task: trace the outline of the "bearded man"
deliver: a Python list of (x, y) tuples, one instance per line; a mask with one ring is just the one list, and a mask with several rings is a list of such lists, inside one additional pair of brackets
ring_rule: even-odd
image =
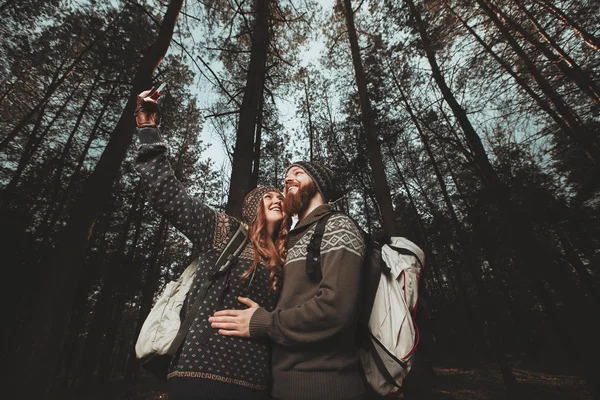
[(282, 271), (283, 284), (275, 311), (269, 312), (250, 299), (240, 298), (249, 308), (245, 310), (226, 310), (218, 312), (208, 320), (223, 336), (236, 336), (254, 339), (268, 338), (272, 343), (272, 395), (274, 399), (289, 400), (327, 400), (366, 399), (365, 386), (361, 378), (356, 333), (357, 317), (365, 244), (362, 234), (351, 219), (346, 214), (336, 213), (327, 220), (320, 247), (320, 263), (322, 275), (317, 278), (307, 273), (307, 261), (308, 247), (318, 221), (331, 212), (330, 200), (335, 199), (335, 176), (332, 170), (320, 164), (312, 162), (296, 162), (288, 168), (285, 179), (285, 209), (288, 214), (298, 214), (298, 223), (289, 233), (287, 259)]

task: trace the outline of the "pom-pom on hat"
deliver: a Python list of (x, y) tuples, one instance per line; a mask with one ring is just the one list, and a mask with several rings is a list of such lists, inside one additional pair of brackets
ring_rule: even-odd
[(272, 187), (267, 187), (261, 186), (254, 189), (246, 195), (243, 205), (242, 212), (242, 218), (245, 223), (251, 225), (257, 217), (258, 213), (258, 208), (264, 195), (270, 192), (275, 192), (281, 194), (280, 190)]
[(290, 165), (285, 173), (294, 167), (298, 167), (304, 170), (314, 181), (318, 191), (321, 195), (325, 203), (328, 203), (331, 199), (336, 200), (337, 192), (335, 181), (335, 177), (336, 175), (334, 171), (328, 167), (316, 162), (298, 161)]

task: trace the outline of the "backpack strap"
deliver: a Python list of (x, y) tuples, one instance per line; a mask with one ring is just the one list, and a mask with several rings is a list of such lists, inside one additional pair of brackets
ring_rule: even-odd
[[(222, 252), (207, 278), (203, 282), (196, 299), (190, 309), (198, 311), (210, 288), (216, 279), (226, 274), (235, 263), (247, 244), (247, 228), (241, 223), (239, 227)], [(197, 314), (193, 312), (191, 313), (186, 313), (186, 316), (180, 327), (176, 336), (168, 350), (167, 355), (174, 356), (183, 342)], [(209, 336), (208, 333), (199, 338), (199, 342), (206, 344)]]
[(424, 269), (424, 267), (423, 263), (419, 257), (412, 251), (406, 248), (397, 247), (389, 244), (386, 245), (389, 247), (400, 254), (412, 256), (417, 260), (422, 269)]
[[(396, 381), (389, 371), (379, 354), (371, 337), (376, 340), (373, 335), (369, 333), (369, 337), (363, 342), (367, 350), (371, 355), (377, 367), (378, 371), (382, 374), (386, 381), (388, 383), (394, 386), (399, 389), (403, 389)], [(386, 350), (384, 346), (380, 345), (377, 340), (378, 345), (384, 350), (396, 361), (404, 368), (407, 369), (407, 364), (397, 359)]]
[(317, 221), (313, 235), (307, 247), (306, 267), (306, 274), (316, 281), (320, 281), (322, 279), (321, 260), (321, 244), (327, 222), (330, 217), (339, 212), (334, 212), (332, 211), (323, 216)]

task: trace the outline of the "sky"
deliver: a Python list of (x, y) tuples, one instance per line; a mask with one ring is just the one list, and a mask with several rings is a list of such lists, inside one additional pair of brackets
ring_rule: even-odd
[[(219, 170), (224, 165), (227, 172), (230, 170), (230, 165), (223, 142), (213, 130), (209, 122), (206, 120), (201, 133), (201, 138), (205, 144), (210, 144), (209, 148), (203, 153), (201, 161), (211, 158)], [(294, 96), (285, 99), (277, 98), (276, 103), (279, 113), (279, 119), (283, 126), (288, 130), (293, 130), (298, 128), (302, 125), (296, 115), (296, 106)], [(316, 38), (306, 43), (301, 51), (301, 60), (300, 65), (305, 66), (317, 63), (321, 52), (325, 46), (322, 35), (315, 35)], [(196, 88), (193, 92), (197, 93), (198, 101), (201, 108), (206, 108), (217, 99), (216, 92), (206, 80), (199, 75)], [(324, 13), (330, 14), (335, 0), (318, 0)], [(305, 153), (302, 148), (296, 148), (294, 152), (296, 156)], [(210, 66), (216, 71), (220, 70), (219, 66), (214, 64)]]

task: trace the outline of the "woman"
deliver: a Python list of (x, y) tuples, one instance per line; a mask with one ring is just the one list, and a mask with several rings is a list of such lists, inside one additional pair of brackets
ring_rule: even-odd
[[(250, 192), (245, 198), (242, 213), (243, 222), (249, 225), (247, 245), (237, 261), (227, 274), (218, 278), (209, 290), (199, 310), (188, 310), (198, 313), (186, 339), (171, 363), (168, 375), (169, 400), (200, 399), (268, 399), (268, 389), (270, 370), (268, 344), (263, 342), (223, 337), (210, 327), (208, 319), (216, 310), (230, 308), (246, 308), (240, 295), (256, 300), (263, 306), (272, 310), (276, 303), (276, 291), (278, 286), (279, 272), (284, 262), (289, 222), (282, 210), (282, 194), (275, 188), (259, 187)], [(142, 177), (148, 198), (153, 207), (193, 243), (201, 254), (196, 280), (187, 296), (186, 303), (193, 304), (202, 284), (223, 249), (237, 230), (241, 222), (230, 216), (213, 210), (188, 195), (181, 183), (176, 179), (167, 158), (167, 144), (162, 141), (159, 132), (160, 113), (158, 107), (145, 91), (138, 96), (138, 106), (135, 113), (140, 147), (136, 163)]]

